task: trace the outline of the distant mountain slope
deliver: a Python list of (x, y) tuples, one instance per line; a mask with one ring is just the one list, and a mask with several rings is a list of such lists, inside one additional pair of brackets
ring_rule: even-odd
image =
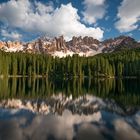
[(65, 41), (63, 36), (59, 36), (61, 37), (51, 39), (44, 37), (39, 38), (34, 41), (26, 43), (20, 42), (15, 41), (15, 42), (8, 41), (6, 42), (0, 42), (0, 49), (6, 52), (19, 52), (38, 53), (42, 53), (49, 54), (53, 56), (64, 57), (68, 55), (72, 56), (74, 54), (78, 54), (81, 56), (93, 56), (100, 53), (107, 53), (116, 51), (120, 51), (126, 49), (136, 48), (140, 47), (140, 43), (139, 43), (132, 38), (127, 36), (120, 36), (116, 38), (103, 41), (102, 42), (92, 37), (84, 36), (86, 37), (74, 37), (69, 41)]

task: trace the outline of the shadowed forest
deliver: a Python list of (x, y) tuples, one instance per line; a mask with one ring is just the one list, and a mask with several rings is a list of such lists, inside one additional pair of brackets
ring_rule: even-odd
[(130, 50), (126, 50), (119, 52), (112, 53), (106, 54), (100, 54), (95, 56), (89, 57), (80, 57), (77, 55), (73, 55), (73, 57), (68, 56), (64, 58), (53, 57), (45, 54), (44, 55), (40, 54), (15, 53), (10, 53), (0, 52), (0, 73), (1, 77), (16, 76), (20, 76), (37, 77), (35, 76), (47, 77), (63, 79), (63, 78), (80, 77), (80, 78), (87, 77), (93, 78), (96, 77), (140, 77), (140, 49), (132, 49)]

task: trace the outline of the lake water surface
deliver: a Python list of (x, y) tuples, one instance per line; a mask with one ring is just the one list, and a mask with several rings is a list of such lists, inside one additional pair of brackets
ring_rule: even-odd
[(44, 78), (6, 78), (4, 79), (0, 79), (0, 140), (18, 139), (22, 139), (29, 140), (27, 139), (44, 140), (48, 139), (51, 140), (83, 140), (98, 139), (102, 140), (106, 139), (113, 140), (140, 140), (140, 79), (70, 79), (60, 80), (56, 79), (52, 80)]

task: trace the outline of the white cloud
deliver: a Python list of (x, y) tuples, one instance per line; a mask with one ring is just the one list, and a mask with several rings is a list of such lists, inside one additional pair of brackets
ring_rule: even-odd
[(22, 36), (22, 35), (15, 31), (11, 32), (9, 32), (6, 30), (2, 29), (1, 32), (1, 34), (5, 40), (6, 38), (16, 40), (21, 40)]
[(105, 0), (84, 0), (83, 5), (84, 3), (85, 8), (84, 6), (85, 9), (82, 13), (84, 17), (83, 19), (85, 23), (91, 24), (96, 23), (96, 22), (98, 19), (102, 19), (104, 16), (106, 12), (106, 9)]
[(85, 0), (84, 3), (84, 4), (89, 5), (97, 5), (95, 6), (103, 5), (105, 1), (106, 0)]
[(31, 1), (27, 0), (11, 0), (6, 3), (0, 4), (0, 21), (1, 21), (9, 26), (8, 27), (14, 28), (18, 28), (24, 31), (29, 32), (36, 34), (36, 33), (45, 34), (49, 37), (53, 37), (61, 35), (64, 35), (66, 39), (70, 39), (73, 36), (85, 36), (85, 35), (89, 36), (93, 36), (94, 38), (101, 39), (103, 38), (103, 30), (100, 29), (102, 28), (96, 27), (97, 28), (91, 27), (87, 27), (83, 24), (80, 22), (80, 18), (77, 12), (77, 9), (72, 6), (71, 3), (65, 5), (61, 4), (62, 5), (58, 8), (54, 9), (53, 5), (52, 4), (46, 5), (42, 3), (38, 2), (31, 3)]
[(123, 0), (119, 8), (118, 7), (118, 12), (117, 16), (119, 19), (115, 24), (116, 28), (121, 32), (127, 32), (137, 29), (138, 25), (138, 23), (140, 20), (140, 0)]
[(49, 3), (49, 5), (45, 5), (40, 2), (36, 2), (35, 0), (36, 9), (38, 12), (38, 13), (42, 15), (50, 12), (53, 12), (54, 8), (53, 7), (53, 3)]

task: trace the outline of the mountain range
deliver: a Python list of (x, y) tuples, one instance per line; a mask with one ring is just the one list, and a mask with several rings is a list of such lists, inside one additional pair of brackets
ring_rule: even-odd
[(51, 39), (44, 36), (45, 37), (41, 37), (33, 41), (29, 42), (11, 41), (0, 41), (0, 50), (2, 50), (6, 52), (16, 52), (39, 53), (48, 54), (53, 56), (64, 57), (69, 55), (71, 56), (74, 54), (78, 54), (81, 56), (93, 56), (100, 53), (107, 53), (124, 50), (125, 49), (129, 49), (136, 48), (140, 47), (140, 43), (138, 42), (134, 39), (128, 36), (120, 36), (112, 39), (108, 39), (103, 41), (100, 41), (91, 37), (86, 36), (84, 37), (80, 37), (82, 36), (77, 37), (73, 36), (73, 38), (69, 41), (65, 41), (64, 37), (62, 36), (56, 37)]

